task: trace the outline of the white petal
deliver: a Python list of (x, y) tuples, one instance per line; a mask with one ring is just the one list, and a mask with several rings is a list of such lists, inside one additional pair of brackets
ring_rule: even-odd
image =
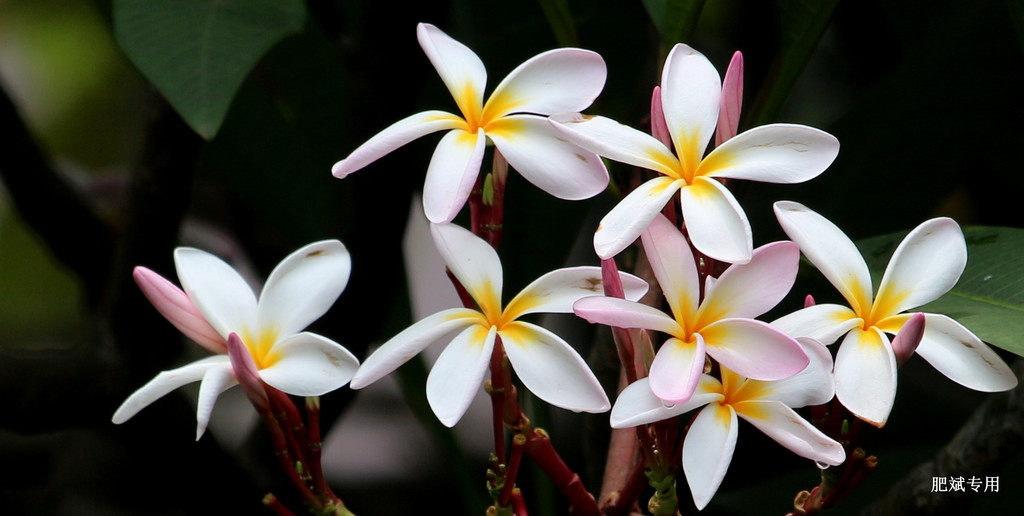
[(926, 319), (925, 324), (924, 335), (916, 352), (940, 372), (952, 380), (974, 390), (986, 392), (1008, 391), (1017, 385), (1017, 378), (1004, 361), (990, 348), (966, 328), (947, 316), (938, 314), (925, 314)]
[(648, 424), (680, 415), (712, 402), (724, 399), (721, 383), (717, 379), (703, 374), (696, 390), (693, 395), (686, 403), (676, 404), (667, 403), (655, 396), (649, 385), (649, 378), (642, 378), (626, 387), (619, 395), (611, 411), (611, 427), (616, 428), (625, 428)]
[(935, 218), (921, 224), (907, 235), (894, 252), (881, 281), (873, 310), (874, 320), (912, 309), (937, 299), (948, 291), (956, 284), (966, 265), (967, 259), (967, 249), (963, 234), (956, 222), (948, 218)]
[(489, 364), (495, 340), (496, 332), (494, 327), (486, 328), (478, 324), (465, 330), (452, 340), (438, 358), (428, 376), (426, 390), (428, 402), (438, 419), (446, 426), (452, 427), (461, 419), (473, 398), (480, 392), (483, 380)]
[(804, 182), (821, 174), (835, 159), (839, 150), (839, 142), (835, 137), (823, 131), (806, 126), (790, 124), (772, 124), (753, 128), (730, 139), (707, 155), (698, 168), (700, 175), (787, 184)]
[(496, 312), (500, 310), (503, 281), (502, 265), (496, 251), (485, 241), (471, 232), (455, 224), (431, 224), (431, 231), (436, 247), (450, 271), (485, 312), (490, 309)]
[(216, 355), (199, 360), (178, 368), (162, 372), (133, 393), (125, 400), (115, 412), (112, 418), (113, 424), (122, 424), (144, 408), (170, 392), (182, 386), (201, 380), (210, 368), (230, 368), (230, 362), (227, 355)]
[(290, 335), (302, 330), (325, 313), (332, 306), (347, 284), (351, 268), (351, 258), (345, 246), (337, 240), (326, 240), (307, 245), (286, 257), (271, 273), (259, 298), (258, 318), (261, 328), (271, 327), (283, 336)]
[(717, 71), (705, 56), (685, 44), (677, 44), (671, 51), (666, 60), (662, 75), (661, 87), (662, 103), (667, 124), (680, 160), (688, 163), (694, 168), (700, 161), (716, 127), (720, 108), (721, 80)]
[(675, 319), (655, 308), (638, 302), (623, 299), (601, 296), (593, 296), (580, 299), (573, 305), (574, 313), (589, 322), (620, 328), (640, 328), (658, 331), (673, 335), (680, 335), (684, 333), (683, 329)]
[(254, 330), (256, 326), (257, 304), (256, 298), (251, 288), (235, 270), (222, 260), (207, 252), (192, 248), (179, 247), (173, 252), (178, 275), (184, 290), (194, 302), (209, 323), (226, 339), (228, 334), (232, 332), (242, 333)]
[(602, 90), (607, 76), (607, 69), (601, 56), (594, 52), (575, 48), (562, 48), (541, 53), (531, 58), (517, 67), (497, 86), (485, 105), (486, 117), (501, 117), (510, 113), (532, 113), (545, 115), (562, 112), (583, 110), (593, 102)]
[(286, 393), (298, 396), (320, 396), (340, 388), (351, 380), (359, 366), (359, 362), (353, 354), (336, 342), (316, 334), (304, 332), (289, 337), (277, 343), (270, 351), (266, 360), (274, 360), (272, 364), (260, 370), (260, 378), (269, 385)]
[(615, 161), (659, 172), (677, 179), (681, 170), (676, 155), (660, 141), (648, 134), (605, 117), (597, 116), (586, 116), (576, 113), (559, 113), (548, 118), (555, 129), (572, 143)]
[(486, 133), (510, 165), (535, 186), (560, 199), (575, 200), (590, 198), (605, 190), (610, 179), (603, 162), (597, 154), (565, 141), (554, 129), (546, 119), (530, 115), (513, 115), (487, 125)]
[(479, 173), (486, 143), (485, 135), (482, 128), (473, 133), (458, 128), (446, 133), (437, 146), (430, 160), (424, 185), (423, 200), (424, 211), (429, 220), (436, 223), (449, 222), (456, 216), (466, 202)]
[(747, 378), (771, 381), (790, 377), (805, 368), (809, 362), (809, 358), (798, 342), (788, 335), (766, 323), (751, 319), (734, 318), (720, 320), (699, 330), (704, 341), (707, 354), (719, 361), (722, 365)]
[(207, 369), (202, 379), (197, 399), (197, 423), (196, 440), (200, 440), (208, 425), (217, 397), (227, 389), (237, 384), (229, 363), (228, 367), (214, 367)]
[(509, 360), (516, 374), (528, 390), (549, 404), (572, 411), (596, 413), (607, 411), (611, 405), (601, 385), (585, 362), (574, 349), (558, 336), (539, 326), (519, 321), (507, 324), (498, 332)]
[(417, 322), (386, 342), (364, 360), (352, 379), (350, 384), (353, 389), (362, 389), (393, 371), (431, 344), (452, 332), (480, 322), (482, 318), (480, 313), (470, 309), (456, 308), (436, 313)]
[(708, 504), (722, 482), (732, 458), (738, 433), (737, 418), (735, 411), (730, 406), (714, 403), (709, 405), (698, 414), (691, 425), (684, 440), (682, 458), (684, 472), (697, 508), (702, 509)]
[(762, 399), (777, 401), (793, 408), (823, 404), (829, 401), (834, 397), (835, 389), (835, 381), (833, 373), (833, 358), (826, 347), (813, 339), (800, 338), (798, 341), (810, 360), (806, 368), (791, 377), (771, 382), (758, 382), (748, 379), (748, 383), (757, 383), (761, 385)]
[(483, 106), (483, 94), (486, 84), (487, 74), (483, 63), (475, 53), (463, 44), (455, 40), (431, 24), (421, 23), (417, 27), (417, 37), (421, 47), (451, 93), (464, 114), (478, 111)]
[(873, 327), (869, 332), (854, 328), (846, 337), (840, 347), (835, 360), (836, 395), (840, 402), (855, 415), (878, 427), (884, 426), (894, 403), (897, 385), (896, 376), (897, 364), (886, 335)]
[(856, 326), (863, 324), (863, 320), (858, 317), (849, 307), (833, 304), (817, 304), (796, 311), (773, 321), (771, 324), (782, 331), (796, 338), (805, 337), (814, 339), (827, 345), (831, 345), (840, 337)]
[(699, 382), (705, 365), (705, 344), (700, 335), (694, 335), (694, 342), (688, 343), (676, 338), (671, 338), (663, 344), (656, 354), (651, 364), (649, 376), (650, 386), (655, 395), (662, 400), (669, 403), (684, 403), (690, 400), (694, 393)]
[(442, 111), (428, 111), (412, 115), (395, 123), (381, 131), (354, 150), (349, 156), (333, 165), (331, 174), (338, 178), (343, 178), (388, 154), (394, 150), (424, 135), (443, 130), (463, 127), (467, 124), (461, 117)]
[(683, 184), (683, 180), (675, 180), (668, 177), (658, 177), (643, 183), (625, 197), (602, 218), (594, 236), (594, 248), (600, 258), (605, 259), (613, 257), (635, 241)]
[(734, 408), (739, 416), (751, 423), (767, 435), (788, 449), (801, 456), (815, 461), (835, 466), (845, 462), (845, 452), (841, 444), (830, 438), (805, 420), (790, 408), (780, 402), (772, 401), (749, 401), (735, 404)]
[[(604, 294), (604, 288), (601, 267), (581, 266), (560, 269), (546, 273), (526, 287), (512, 300), (506, 305), (505, 314), (509, 320), (517, 319), (523, 315), (540, 312), (551, 313), (573, 313), (573, 304), (581, 298)], [(618, 273), (628, 300), (637, 300), (647, 292), (648, 286), (644, 280), (630, 274)]]
[(714, 179), (697, 177), (694, 183), (680, 190), (682, 211), (688, 233), (695, 248), (710, 258), (731, 263), (747, 263), (752, 257), (752, 234), (749, 222), (742, 208), (728, 189)]
[(793, 242), (774, 242), (760, 247), (753, 252), (751, 261), (746, 264), (734, 265), (725, 270), (709, 289), (707, 288), (704, 300), (700, 306), (698, 320), (711, 321), (732, 317), (741, 317), (752, 318), (760, 316), (777, 305), (787, 295), (794, 284), (799, 266), (799, 248)]
[(835, 225), (817, 213), (798, 203), (787, 201), (776, 202), (774, 208), (778, 221), (790, 239), (796, 242), (806, 257), (839, 291), (850, 304), (855, 312), (866, 316), (871, 304), (873, 290), (870, 275), (867, 266), (853, 242)]
[(674, 315), (682, 320), (691, 320), (698, 310), (699, 299), (699, 278), (695, 260), (689, 244), (680, 231), (666, 218), (658, 213), (653, 219), (645, 232), (641, 235), (644, 250), (653, 272)]

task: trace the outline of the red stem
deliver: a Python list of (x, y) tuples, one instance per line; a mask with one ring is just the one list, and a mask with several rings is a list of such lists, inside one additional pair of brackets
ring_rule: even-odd
[(548, 435), (541, 429), (535, 429), (533, 433), (528, 439), (527, 452), (538, 465), (547, 475), (572, 505), (572, 513), (587, 516), (600, 516), (600, 511), (594, 498), (583, 485), (578, 475), (571, 471), (554, 449)]

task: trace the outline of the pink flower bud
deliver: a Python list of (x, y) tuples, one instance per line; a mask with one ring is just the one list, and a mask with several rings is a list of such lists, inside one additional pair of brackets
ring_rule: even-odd
[(145, 296), (161, 314), (187, 337), (206, 349), (217, 354), (223, 354), (227, 352), (227, 346), (224, 340), (210, 324), (185, 292), (168, 280), (151, 270), (144, 267), (136, 267), (133, 272), (133, 277)]

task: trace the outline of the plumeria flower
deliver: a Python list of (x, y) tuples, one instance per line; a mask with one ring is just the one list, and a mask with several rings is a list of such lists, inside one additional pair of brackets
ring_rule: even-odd
[(427, 171), (423, 200), (426, 217), (436, 223), (451, 221), (465, 203), (478, 176), (486, 144), (492, 142), (508, 163), (533, 184), (559, 198), (573, 200), (589, 198), (604, 190), (608, 182), (608, 173), (599, 157), (559, 138), (547, 122), (545, 116), (556, 112), (581, 110), (590, 105), (603, 88), (607, 73), (603, 59), (596, 53), (580, 49), (564, 48), (541, 53), (516, 68), (500, 83), (485, 102), (486, 69), (476, 54), (432, 25), (420, 23), (416, 30), (421, 46), (454, 98), (461, 114), (438, 111), (427, 111), (410, 116), (386, 128), (333, 166), (333, 176), (343, 178), (416, 138), (438, 131), (447, 131), (436, 148)]
[(626, 387), (616, 401), (611, 414), (611, 423), (613, 428), (626, 428), (663, 420), (703, 407), (691, 424), (683, 442), (682, 460), (684, 472), (697, 508), (702, 509), (708, 504), (720, 485), (731, 462), (738, 434), (738, 417), (747, 421), (794, 453), (824, 464), (839, 465), (845, 461), (845, 453), (842, 446), (800, 417), (793, 409), (826, 403), (833, 398), (832, 357), (823, 345), (811, 339), (801, 339), (800, 343), (811, 360), (806, 368), (790, 378), (769, 382), (747, 379), (725, 367), (721, 368), (721, 380), (705, 374), (701, 378), (695, 394), (688, 402), (669, 406), (651, 390), (648, 377)]
[[(773, 325), (793, 335), (811, 337), (829, 345), (845, 335), (835, 360), (836, 396), (853, 414), (879, 427), (885, 424), (895, 399), (897, 361), (888, 334), (896, 334), (914, 314), (905, 312), (937, 299), (956, 284), (966, 265), (967, 251), (963, 235), (956, 222), (948, 218), (937, 218), (926, 221), (909, 233), (896, 249), (874, 295), (868, 267), (852, 241), (834, 224), (801, 204), (785, 201), (775, 203), (775, 213), (784, 230), (799, 246), (805, 255), (839, 291), (850, 305), (818, 304), (800, 310), (775, 321)], [(916, 352), (947, 377), (972, 389), (989, 392), (1008, 390), (1017, 384), (1016, 378), (1003, 360), (970, 331), (945, 315), (925, 313), (924, 328)]]
[(708, 59), (688, 46), (678, 43), (668, 56), (663, 72), (660, 91), (662, 109), (672, 145), (668, 146), (657, 138), (604, 117), (565, 113), (552, 116), (551, 121), (568, 140), (607, 158), (661, 173), (630, 193), (602, 219), (594, 237), (594, 248), (602, 259), (614, 256), (632, 243), (678, 191), (680, 196), (683, 217), (693, 245), (702, 253), (714, 259), (732, 263), (744, 263), (750, 260), (752, 252), (752, 236), (749, 222), (735, 198), (718, 179), (725, 178), (781, 183), (799, 183), (815, 177), (825, 170), (837, 156), (839, 145), (834, 137), (822, 131), (801, 125), (773, 124), (755, 128), (730, 138), (705, 156), (705, 150), (718, 124), (722, 91), (721, 79)]
[(158, 310), (187, 336), (216, 354), (176, 369), (163, 372), (127, 398), (112, 417), (116, 425), (125, 422), (146, 406), (179, 387), (197, 381), (201, 382), (197, 406), (197, 440), (205, 432), (217, 395), (239, 382), (228, 355), (228, 337), (240, 340), (257, 368), (260, 379), (270, 386), (295, 396), (320, 396), (348, 384), (358, 366), (358, 360), (342, 346), (320, 335), (301, 331), (327, 311), (341, 293), (349, 278), (351, 259), (345, 247), (337, 239), (311, 243), (289, 255), (273, 270), (258, 298), (243, 278), (230, 266), (210, 253), (182, 246), (174, 251), (175, 266), (184, 291), (149, 269), (138, 267), (134, 273), (135, 281)]
[[(562, 338), (539, 326), (519, 320), (522, 316), (536, 312), (571, 313), (573, 301), (602, 291), (603, 285), (600, 267), (577, 267), (560, 269), (541, 276), (502, 307), (502, 267), (496, 251), (484, 241), (467, 230), (451, 223), (431, 226), (433, 239), (448, 268), (480, 308), (454, 308), (441, 311), (414, 324), (385, 343), (363, 362), (352, 381), (351, 388), (363, 388), (394, 370), (432, 343), (453, 332), (458, 332), (438, 358), (428, 376), (426, 391), (429, 404), (442, 423), (451, 427), (460, 420), (474, 396), (480, 389), (492, 355), (496, 339), (500, 338), (512, 367), (525, 387), (547, 403), (573, 411), (604, 412), (611, 406), (601, 386), (582, 358)], [(635, 276), (620, 274), (626, 293), (630, 299), (637, 299), (647, 291), (647, 284)]]
[(795, 374), (807, 365), (808, 357), (793, 338), (768, 324), (754, 319), (779, 303), (792, 287), (798, 270), (799, 250), (793, 242), (776, 242), (757, 248), (748, 264), (731, 266), (716, 280), (707, 282), (705, 297), (701, 302), (699, 279), (693, 255), (685, 238), (665, 217), (658, 215), (642, 236), (643, 247), (673, 315), (637, 302), (610, 297), (595, 296), (582, 299), (574, 305), (575, 313), (588, 321), (622, 328), (640, 328), (667, 333), (669, 337), (656, 353), (650, 368), (650, 387), (658, 398), (674, 403), (685, 403), (694, 392), (705, 366), (706, 354), (743, 376), (762, 380), (778, 380)]

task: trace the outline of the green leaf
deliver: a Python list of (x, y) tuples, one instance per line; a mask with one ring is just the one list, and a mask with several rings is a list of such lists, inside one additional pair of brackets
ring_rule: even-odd
[[(957, 285), (943, 297), (920, 308), (921, 311), (945, 314), (955, 319), (988, 343), (1019, 355), (1024, 355), (1024, 251), (1024, 229), (1003, 227), (974, 226), (963, 228), (968, 248), (968, 264)], [(860, 247), (876, 281), (880, 279), (890, 256), (906, 233), (902, 232), (875, 237), (858, 242)]]
[(644, 6), (661, 35), (662, 58), (677, 43), (690, 41), (706, 0), (643, 0)]
[(204, 138), (211, 139), (220, 128), (235, 94), (250, 71), (265, 52), (288, 34), (302, 30), (306, 16), (304, 4), (298, 0), (115, 0), (113, 6), (115, 35), (118, 42), (135, 65), (167, 99), (188, 124)]

